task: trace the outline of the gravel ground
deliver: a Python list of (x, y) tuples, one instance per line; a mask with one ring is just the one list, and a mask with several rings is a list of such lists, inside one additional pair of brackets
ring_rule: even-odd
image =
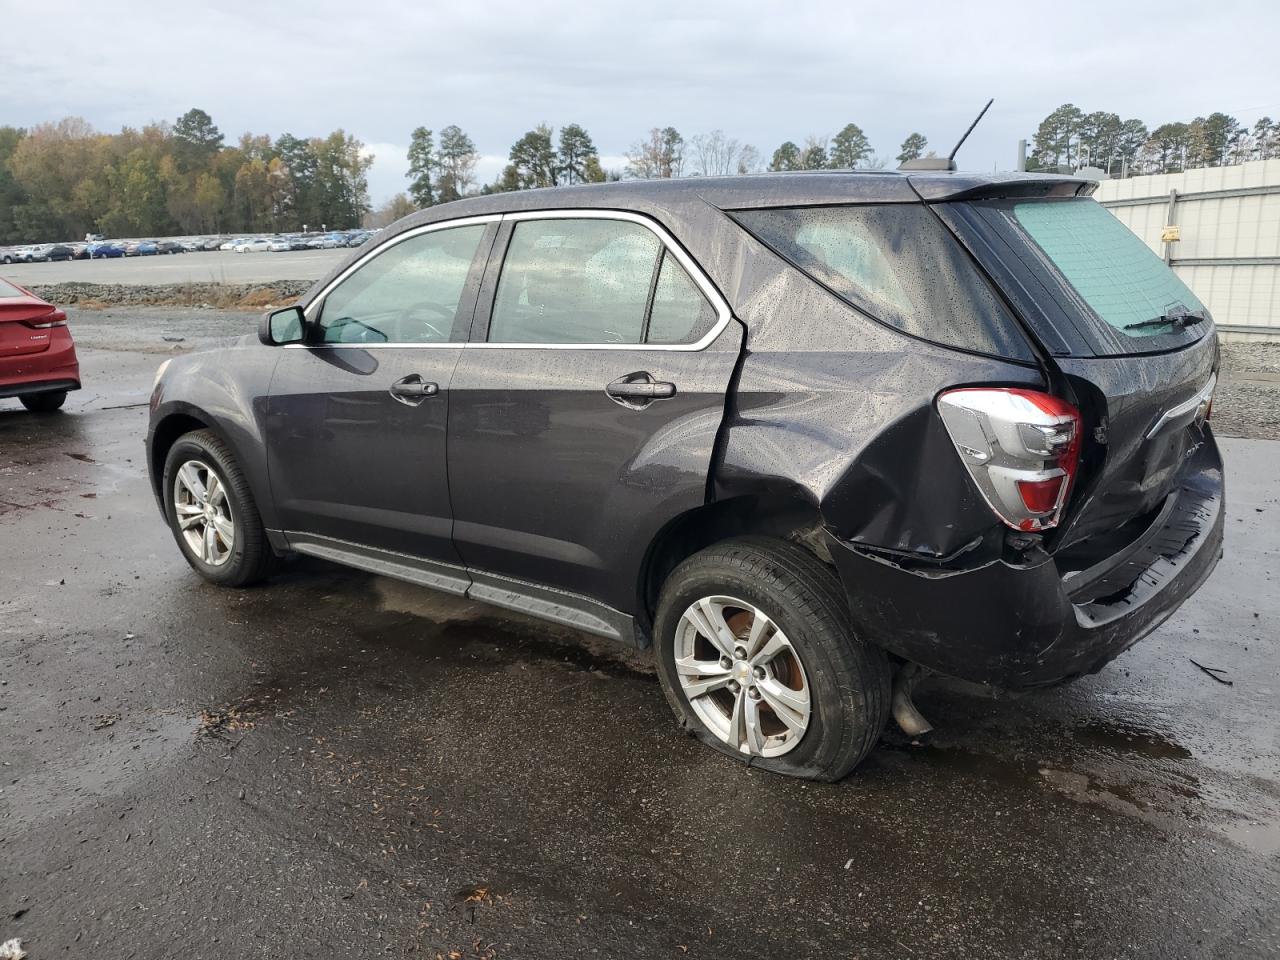
[[(77, 341), (89, 347), (145, 353), (178, 353), (213, 344), (217, 340), (255, 332), (261, 309), (227, 310), (186, 306), (114, 306), (103, 309), (69, 309)], [(1213, 420), (1218, 435), (1259, 439), (1280, 439), (1280, 344), (1238, 343), (1222, 345), (1223, 363), (1221, 380), (1214, 403)], [(285, 283), (277, 284), (281, 305), (298, 292)]]
[(1252, 343), (1229, 343), (1222, 345), (1222, 362), (1221, 381), (1216, 391), (1212, 416), (1216, 431), (1219, 435), (1264, 439), (1280, 439), (1280, 344)]

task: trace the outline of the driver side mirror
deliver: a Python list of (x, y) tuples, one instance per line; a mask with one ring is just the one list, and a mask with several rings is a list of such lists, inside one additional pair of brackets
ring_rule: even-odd
[(305, 317), (301, 307), (295, 305), (264, 314), (259, 327), (259, 339), (265, 345), (272, 346), (303, 342), (305, 336)]

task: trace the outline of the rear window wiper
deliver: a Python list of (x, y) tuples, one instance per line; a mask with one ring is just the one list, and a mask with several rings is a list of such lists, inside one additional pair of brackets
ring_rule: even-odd
[(1171, 325), (1183, 328), (1193, 324), (1204, 322), (1208, 318), (1202, 309), (1201, 311), (1183, 311), (1166, 313), (1151, 319), (1124, 325), (1122, 330), (1132, 330)]

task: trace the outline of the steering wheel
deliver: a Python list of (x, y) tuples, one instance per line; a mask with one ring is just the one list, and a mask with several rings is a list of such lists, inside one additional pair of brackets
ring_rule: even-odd
[(406, 308), (400, 321), (406, 326), (414, 322), (420, 323), (437, 342), (446, 342), (449, 338), (447, 333), (441, 330), (437, 325), (426, 319), (418, 316), (419, 311), (424, 310), (433, 311), (452, 325), (455, 316), (456, 310), (428, 301), (420, 301)]

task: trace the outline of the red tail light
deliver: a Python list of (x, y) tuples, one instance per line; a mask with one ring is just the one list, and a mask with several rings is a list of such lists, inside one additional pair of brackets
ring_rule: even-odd
[(27, 319), (21, 321), (24, 325), (32, 329), (47, 329), (61, 326), (65, 326), (67, 319), (65, 312), (59, 309), (55, 309), (48, 313), (36, 318)]
[(952, 441), (985, 500), (1002, 521), (1016, 530), (1031, 531), (1050, 529), (1059, 521), (1078, 468), (1081, 428), (1081, 414), (1070, 404), (1047, 393), (1017, 388), (965, 388), (945, 392), (938, 397), (938, 409)]

